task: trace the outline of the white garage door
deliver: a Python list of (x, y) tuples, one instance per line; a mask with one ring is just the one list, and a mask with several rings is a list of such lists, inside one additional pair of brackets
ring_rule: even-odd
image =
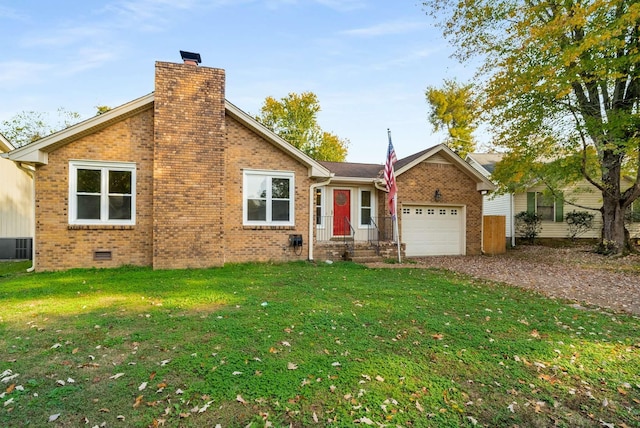
[(416, 256), (443, 255), (459, 255), (464, 254), (464, 238), (463, 234), (464, 210), (460, 207), (426, 206), (403, 206), (402, 211), (402, 239), (406, 246), (406, 256)]

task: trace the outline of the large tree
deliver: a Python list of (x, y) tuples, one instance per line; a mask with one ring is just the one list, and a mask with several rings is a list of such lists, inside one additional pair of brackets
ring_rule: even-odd
[(0, 123), (0, 132), (16, 147), (20, 147), (35, 141), (48, 135), (72, 125), (80, 120), (80, 114), (62, 108), (58, 108), (55, 115), (46, 112), (26, 111), (21, 112), (15, 115), (11, 118)]
[(445, 143), (454, 151), (462, 157), (469, 153), (474, 151), (476, 144), (474, 140), (473, 133), (477, 127), (478, 113), (478, 107), (472, 84), (463, 85), (454, 80), (445, 80), (442, 87), (429, 86), (424, 94), (430, 106), (429, 122), (433, 125), (436, 132), (444, 129), (449, 133)]
[(285, 140), (311, 157), (317, 160), (342, 162), (346, 159), (347, 149), (349, 142), (321, 129), (317, 121), (317, 115), (321, 109), (317, 96), (311, 92), (303, 92), (302, 94), (290, 93), (285, 97), (278, 100), (272, 97), (267, 97), (256, 119)]
[[(507, 148), (511, 158), (521, 163), (520, 171), (527, 169), (526, 163), (534, 164), (551, 159), (577, 159), (581, 175), (601, 191), (603, 224), (601, 249), (611, 253), (622, 253), (628, 245), (625, 233), (624, 214), (633, 201), (640, 197), (640, 119), (639, 115), (640, 83), (640, 3), (636, 0), (430, 0), (424, 2), (427, 14), (435, 18), (455, 47), (457, 57), (463, 59), (479, 55), (485, 61), (481, 71), (486, 84), (485, 105), (491, 123), (496, 129), (496, 143)], [(622, 176), (631, 174), (631, 184), (624, 186)], [(514, 178), (526, 178), (527, 174), (515, 174)], [(557, 165), (572, 165), (570, 160)]]

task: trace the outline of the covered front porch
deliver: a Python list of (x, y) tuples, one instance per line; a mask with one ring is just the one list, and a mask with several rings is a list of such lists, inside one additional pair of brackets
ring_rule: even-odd
[[(314, 245), (314, 252), (319, 260), (350, 260), (361, 262), (378, 261), (384, 259), (397, 259), (398, 253), (397, 238), (395, 234), (392, 216), (382, 216), (365, 218), (360, 224), (354, 225), (348, 216), (339, 216), (329, 215), (327, 216), (318, 216), (316, 224), (316, 237)], [(404, 255), (404, 246), (401, 245), (401, 255)]]

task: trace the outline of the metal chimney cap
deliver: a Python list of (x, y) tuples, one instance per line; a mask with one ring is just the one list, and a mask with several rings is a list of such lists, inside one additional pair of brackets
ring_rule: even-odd
[(181, 58), (185, 61), (189, 61), (197, 63), (201, 63), (201, 57), (199, 53), (196, 53), (184, 51), (180, 50)]

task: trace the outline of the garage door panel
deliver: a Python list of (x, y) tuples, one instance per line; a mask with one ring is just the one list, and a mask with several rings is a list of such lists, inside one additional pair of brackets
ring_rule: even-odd
[(456, 255), (463, 254), (463, 210), (459, 207), (419, 206), (403, 207), (402, 213), (403, 235), (403, 241), (406, 245), (406, 256), (447, 255)]

